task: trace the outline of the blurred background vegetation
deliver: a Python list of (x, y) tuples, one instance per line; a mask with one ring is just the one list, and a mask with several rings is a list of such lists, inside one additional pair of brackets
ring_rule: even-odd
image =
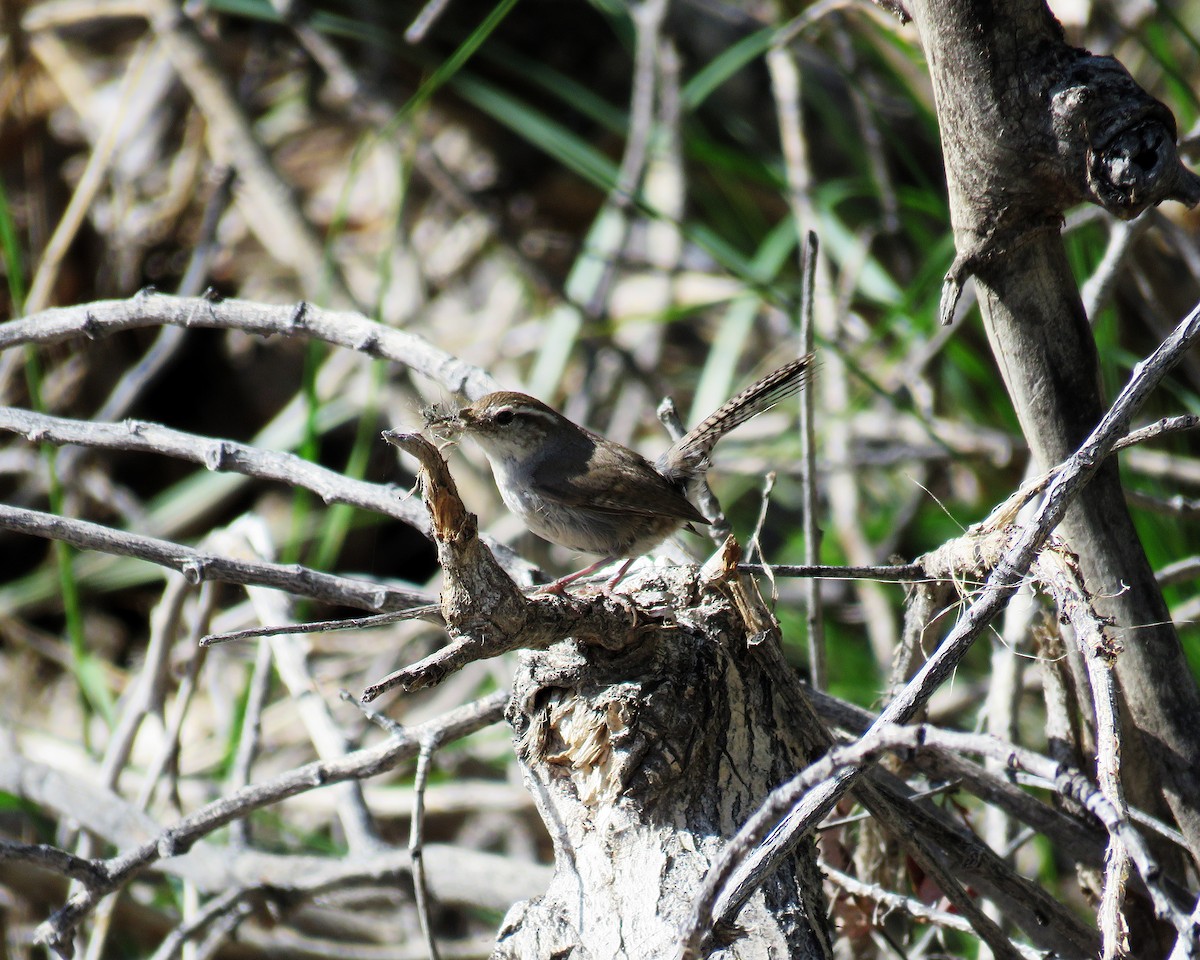
[[(969, 296), (952, 328), (936, 324), (943, 275), (953, 256), (935, 116), (916, 32), (865, 2), (759, 4), (679, 0), (665, 7), (650, 60), (639, 61), (639, 21), (655, 9), (612, 0), (452, 0), (417, 39), (418, 3), (123, 2), (8, 2), (0, 13), (0, 245), (5, 319), (52, 306), (131, 296), (142, 288), (345, 307), (416, 333), (613, 438), (655, 455), (667, 444), (653, 410), (669, 394), (692, 423), (749, 381), (798, 352), (799, 258), (767, 51), (783, 29), (794, 32), (808, 168), (809, 223), (828, 262), (837, 323), (818, 330), (817, 425), (823, 563), (907, 561), (953, 537), (1013, 491), (1027, 471), (1027, 452)], [(378, 431), (419, 426), (421, 405), (449, 398), (400, 368), (311, 344), (200, 330), (169, 338), (149, 330), (0, 356), (2, 402), (84, 419), (124, 415), (299, 453), (356, 477), (406, 482)], [(35, 539), (0, 533), (0, 717), (66, 764), (94, 764), (143, 650), (164, 574), (142, 563), (60, 550)], [(82, 450), (40, 451), (20, 437), (0, 445), (2, 499), (194, 544), (247, 514), (264, 521), (277, 557), (327, 570), (424, 583), (437, 578), (432, 547), (402, 525), (277, 487), (211, 473), (165, 458)], [(1068, 249), (1092, 312), (1107, 388), (1115, 390), (1200, 294), (1198, 216), (1172, 203), (1128, 226), (1087, 208), (1068, 216)], [(1200, 2), (1052, 2), (1073, 43), (1115, 56), (1175, 113), (1189, 163), (1198, 159)], [(766, 470), (778, 472), (760, 544), (768, 562), (802, 561), (795, 422), (773, 413), (723, 443), (712, 481), (744, 542), (756, 528)], [(890, 668), (905, 594), (899, 585), (825, 581), (830, 690), (869, 707), (877, 702)], [(1195, 439), (1177, 437), (1123, 454), (1124, 475), (1152, 564), (1161, 569), (1195, 554), (1200, 473)], [(480, 847), (544, 853), (539, 826), (507, 769), (503, 733), (494, 729), (439, 758), (439, 781), (487, 782), (509, 792), (492, 808), (433, 804), (433, 836), (477, 836)], [(210, 795), (232, 760), (253, 656), (251, 647), (210, 657), (180, 745), (178, 799), (184, 809)], [(313, 638), (316, 683), (329, 700), (442, 643), (436, 630), (411, 626)], [(451, 458), (468, 502), (494, 534), (560, 573), (578, 562), (526, 536), (499, 503), (482, 458), (469, 448)], [(970, 729), (983, 700), (989, 651), (981, 644), (935, 708)], [(477, 665), (454, 687), (390, 707), (407, 723), (506, 680), (503, 664)], [(286, 769), (311, 755), (284, 699), (271, 707), (264, 770)], [(260, 826), (281, 848), (342, 842), (312, 806)], [(1200, 359), (1191, 357), (1152, 402), (1146, 418), (1200, 410)], [(1194, 572), (1166, 590), (1190, 656), (1200, 664), (1194, 625), (1200, 601)], [(795, 663), (806, 662), (799, 586), (781, 581), (777, 607)], [(162, 364), (119, 409), (104, 407), (115, 385), (153, 350)], [(246, 605), (232, 588), (219, 592), (215, 629), (246, 623)], [(12, 801), (6, 822), (27, 841), (46, 832)], [(368, 735), (365, 720), (338, 706), (353, 741)], [(314, 618), (339, 612), (304, 603), (288, 615)], [(1032, 660), (1025, 682), (1036, 715), (1038, 675)], [(195, 654), (185, 642), (174, 657), (181, 671)]]

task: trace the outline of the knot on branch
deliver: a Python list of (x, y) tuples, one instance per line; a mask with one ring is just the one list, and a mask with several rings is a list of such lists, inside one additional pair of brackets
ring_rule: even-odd
[(1080, 53), (1050, 92), (1051, 119), (1062, 172), (1079, 197), (1099, 205), (1121, 219), (1131, 219), (1152, 205), (1172, 198), (1193, 207), (1200, 199), (1200, 178), (1183, 166), (1176, 151), (1177, 126), (1169, 109), (1142, 89), (1116, 59)]
[(944, 145), (955, 224), (957, 256), (944, 281), (940, 311), (941, 324), (950, 324), (966, 279), (981, 274), (1042, 232), (1061, 229), (1063, 211), (1081, 202), (1093, 203), (1126, 221), (1169, 198), (1194, 207), (1200, 200), (1200, 178), (1184, 166), (1177, 153), (1175, 120), (1169, 109), (1143, 89), (1117, 60), (1066, 46), (1057, 28), (1044, 44), (1021, 57), (1000, 58), (994, 47), (967, 42), (957, 54), (957, 63), (977, 61), (993, 64), (982, 80), (969, 81), (943, 67), (933, 78), (951, 104), (949, 122), (959, 119), (975, 132), (949, 138)]

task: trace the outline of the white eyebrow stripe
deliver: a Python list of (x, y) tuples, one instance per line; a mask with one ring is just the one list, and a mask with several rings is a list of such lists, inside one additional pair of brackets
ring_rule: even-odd
[(538, 418), (550, 423), (554, 423), (557, 418), (551, 411), (532, 407), (517, 407), (506, 405), (493, 413), (493, 418), (502, 413), (507, 412), (520, 417), (529, 417)]

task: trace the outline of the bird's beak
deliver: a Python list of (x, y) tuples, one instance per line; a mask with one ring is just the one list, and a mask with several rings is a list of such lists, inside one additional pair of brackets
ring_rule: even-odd
[(466, 408), (454, 411), (447, 407), (439, 407), (435, 406), (427, 408), (423, 411), (426, 430), (437, 438), (445, 440), (455, 440), (471, 424), (470, 410)]

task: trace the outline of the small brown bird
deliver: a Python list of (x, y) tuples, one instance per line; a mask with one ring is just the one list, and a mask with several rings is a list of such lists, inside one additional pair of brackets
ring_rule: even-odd
[(634, 451), (577, 425), (534, 397), (510, 391), (490, 393), (450, 417), (430, 423), (436, 431), (473, 438), (485, 452), (504, 503), (538, 536), (567, 548), (603, 556), (598, 562), (545, 588), (555, 591), (617, 558), (630, 558), (608, 585), (614, 586), (633, 559), (651, 549), (684, 525), (709, 523), (689, 498), (709, 467), (711, 449), (726, 433), (799, 390), (811, 367), (811, 355), (784, 365), (735, 396), (669, 448), (653, 465)]

